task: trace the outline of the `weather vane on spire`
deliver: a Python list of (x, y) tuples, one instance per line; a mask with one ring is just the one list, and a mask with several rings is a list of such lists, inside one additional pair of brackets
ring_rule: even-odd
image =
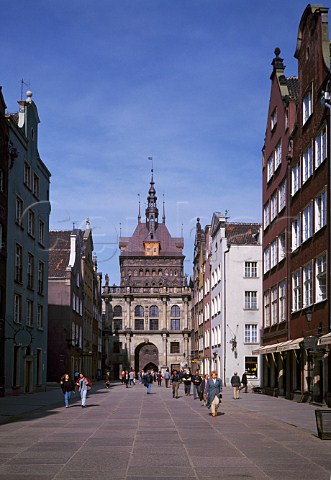
[(148, 159), (148, 160), (152, 161), (152, 167), (151, 171), (153, 174), (153, 156), (149, 156)]

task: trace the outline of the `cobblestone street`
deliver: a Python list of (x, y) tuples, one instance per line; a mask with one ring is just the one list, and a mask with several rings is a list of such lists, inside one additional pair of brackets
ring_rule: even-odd
[(307, 404), (299, 404), (282, 399), (249, 393), (241, 395), (241, 400), (232, 400), (232, 392), (229, 387), (224, 390), (221, 412), (216, 418), (192, 396), (186, 398), (181, 385), (179, 399), (172, 399), (171, 388), (152, 386), (152, 394), (147, 396), (145, 386), (139, 385), (126, 389), (117, 382), (108, 390), (100, 383), (94, 385), (87, 401), (87, 409), (81, 409), (77, 392), (69, 409), (62, 407), (62, 393), (59, 388), (38, 394), (0, 399), (1, 418), (0, 435), (0, 479), (46, 480), (75, 478), (112, 479), (241, 479), (307, 479), (330, 480), (331, 464), (331, 441), (318, 439), (316, 432), (314, 406)]

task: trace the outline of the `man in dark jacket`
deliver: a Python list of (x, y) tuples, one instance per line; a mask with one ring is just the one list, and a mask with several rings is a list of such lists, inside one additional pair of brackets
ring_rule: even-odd
[(242, 377), (241, 381), (242, 385), (239, 390), (245, 389), (244, 392), (245, 393), (247, 393), (248, 382), (247, 375), (247, 371), (245, 371), (242, 376)]
[(172, 386), (173, 398), (179, 399), (178, 398), (178, 392), (180, 380), (180, 377), (176, 369), (174, 369), (171, 378), (170, 378)]
[(196, 370), (194, 375), (192, 375), (193, 391), (193, 393), (194, 399), (198, 399), (199, 396), (200, 398), (200, 389), (202, 381), (202, 377), (199, 374), (199, 370)]
[(144, 383), (147, 388), (147, 394), (150, 394), (151, 392), (151, 386), (153, 382), (153, 375), (152, 375), (150, 370), (148, 370), (146, 374), (144, 376)]
[(233, 398), (235, 399), (239, 399), (239, 390), (241, 383), (240, 378), (237, 373), (238, 372), (234, 372), (234, 374), (231, 379), (231, 384), (233, 388)]
[(217, 412), (222, 396), (222, 379), (217, 377), (217, 372), (212, 370), (211, 374), (211, 378), (208, 379), (206, 386), (205, 392), (207, 395), (207, 399), (208, 403), (206, 407), (211, 408), (211, 412), (213, 417), (217, 416)]

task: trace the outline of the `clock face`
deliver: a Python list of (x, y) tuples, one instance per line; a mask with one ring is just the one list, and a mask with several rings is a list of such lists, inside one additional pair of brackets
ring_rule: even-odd
[(21, 329), (15, 333), (14, 338), (15, 343), (24, 347), (25, 347), (29, 346), (32, 342), (32, 338), (31, 334), (27, 330)]

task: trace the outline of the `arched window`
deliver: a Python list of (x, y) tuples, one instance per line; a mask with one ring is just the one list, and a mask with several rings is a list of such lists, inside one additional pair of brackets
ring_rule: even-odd
[(141, 305), (137, 305), (135, 308), (135, 317), (143, 317), (144, 315), (144, 310), (142, 306)]
[(175, 305), (171, 307), (171, 317), (180, 317), (180, 309), (178, 305)]
[(156, 305), (152, 305), (149, 310), (149, 313), (150, 317), (158, 317), (159, 315), (158, 307)]
[(114, 307), (113, 312), (113, 316), (116, 317), (122, 317), (122, 307), (118, 305)]

